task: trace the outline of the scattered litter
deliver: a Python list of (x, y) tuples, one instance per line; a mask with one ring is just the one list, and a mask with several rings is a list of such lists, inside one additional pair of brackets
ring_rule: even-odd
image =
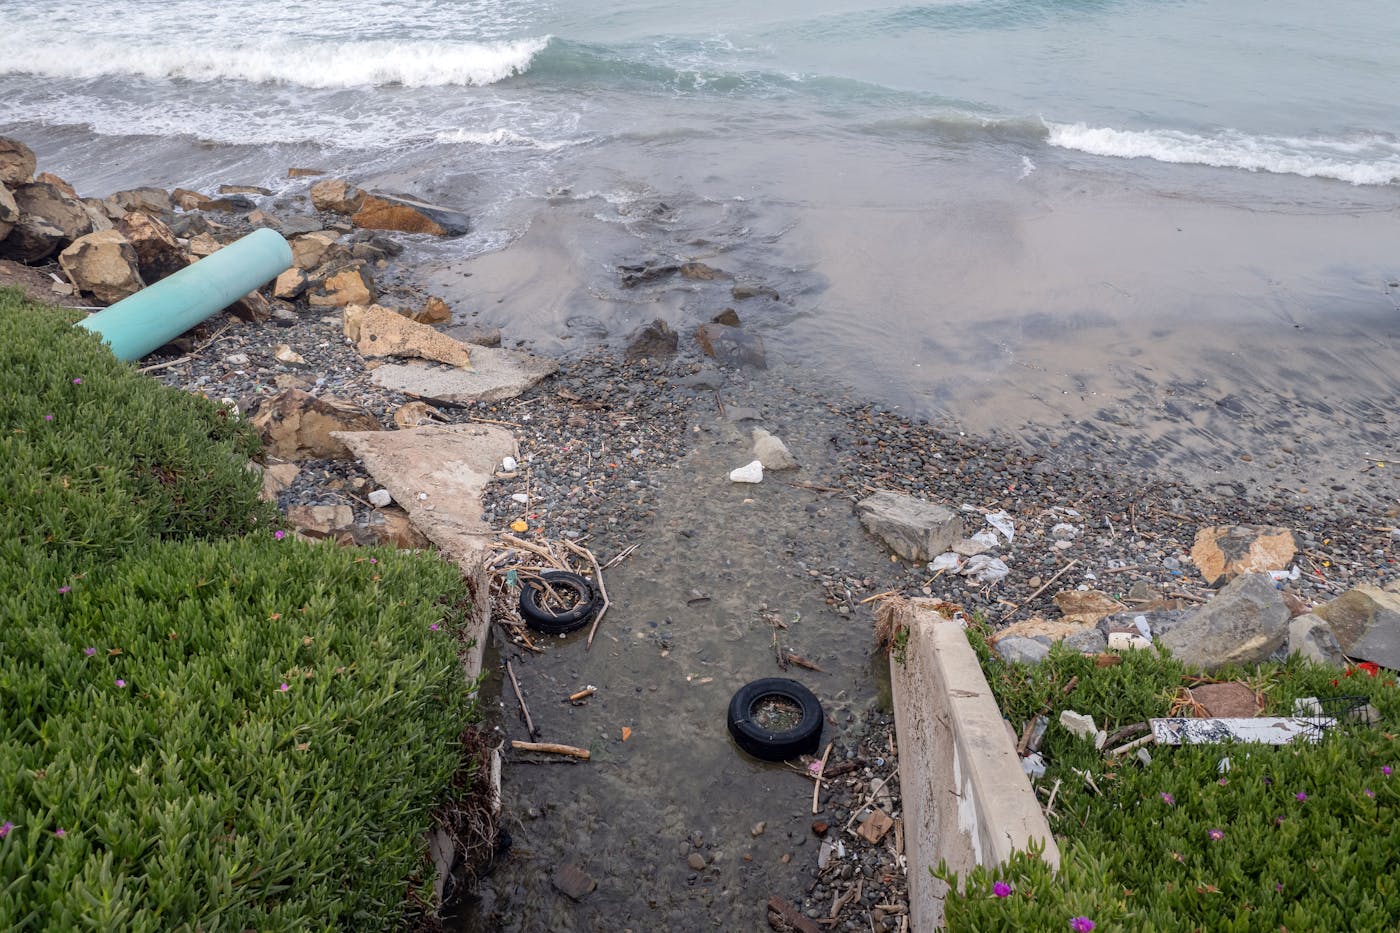
[(1105, 732), (1097, 728), (1092, 716), (1067, 709), (1062, 711), (1059, 718), (1060, 725), (1075, 736), (1091, 740), (1094, 744), (1096, 749), (1102, 749), (1107, 737)]
[(968, 540), (986, 547), (987, 548), (994, 548), (999, 546), (999, 540), (993, 531), (983, 530), (971, 536)]
[(893, 826), (894, 822), (886, 813), (879, 809), (875, 809), (870, 813), (868, 818), (861, 823), (856, 830), (857, 835), (872, 845), (878, 844)]
[(1299, 569), (1296, 565), (1287, 570), (1271, 570), (1269, 573), (1273, 581), (1277, 582), (1290, 581), (1297, 581), (1301, 574)]
[(958, 554), (951, 552), (947, 552), (936, 557), (927, 565), (928, 569), (935, 572), (950, 571), (957, 572), (960, 563)]
[(518, 504), (527, 504), (529, 501), (529, 496), (524, 493), (516, 493), (511, 495), (511, 499)]
[(1113, 650), (1140, 650), (1152, 648), (1152, 642), (1138, 634), (1118, 631), (1108, 634), (1108, 649)]
[(1014, 522), (1006, 511), (1003, 510), (986, 514), (985, 519), (1010, 542), (1013, 540), (1015, 532)]
[(761, 460), (755, 460), (744, 466), (737, 468), (730, 472), (729, 479), (736, 483), (761, 483), (763, 478), (763, 468)]
[(974, 576), (983, 583), (995, 583), (1009, 575), (1009, 566), (999, 558), (994, 558), (984, 554), (980, 554), (969, 558), (958, 572), (965, 576)]
[(1154, 741), (1159, 745), (1215, 744), (1233, 741), (1272, 745), (1286, 745), (1300, 738), (1304, 741), (1317, 741), (1320, 737), (1319, 724), (1326, 728), (1336, 723), (1328, 716), (1324, 724), (1315, 719), (1276, 717), (1254, 718), (1165, 718), (1149, 720)]
[(1133, 624), (1137, 629), (1140, 636), (1150, 642), (1152, 635), (1147, 619), (1145, 615), (1136, 615), (1133, 620)]
[(1218, 773), (1224, 774), (1229, 772), (1231, 769), (1231, 761), (1228, 756), (1223, 758), (1218, 762), (1217, 769)]
[(1024, 756), (1021, 760), (1023, 771), (1029, 776), (1037, 779), (1044, 776), (1046, 772), (1046, 765), (1042, 756), (1038, 753), (1033, 753)]
[(1070, 540), (1078, 536), (1078, 530), (1074, 525), (1066, 523), (1059, 523), (1051, 528), (1051, 536), (1058, 540)]

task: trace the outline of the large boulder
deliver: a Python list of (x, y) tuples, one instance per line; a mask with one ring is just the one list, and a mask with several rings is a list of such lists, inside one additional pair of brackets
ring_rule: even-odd
[(1384, 589), (1368, 584), (1363, 584), (1314, 609), (1314, 614), (1328, 622), (1342, 650), (1350, 657), (1373, 662), (1389, 669), (1400, 670), (1400, 593), (1392, 587)]
[(1212, 670), (1228, 665), (1252, 665), (1263, 661), (1284, 645), (1288, 635), (1289, 609), (1268, 574), (1248, 573), (1240, 576), (1228, 584), (1207, 604), (1161, 636), (1161, 642), (1189, 667)]
[(365, 201), (365, 192), (339, 179), (327, 179), (311, 185), (310, 193), (313, 205), (317, 211), (349, 215), (356, 213)]
[(42, 263), (72, 241), (65, 240), (63, 231), (42, 218), (22, 214), (20, 219), (12, 224), (7, 236), (0, 243), (0, 259), (8, 259), (27, 264)]
[(311, 307), (345, 307), (351, 305), (372, 305), (378, 296), (373, 276), (364, 260), (352, 260), (345, 263), (335, 263), (317, 270), (306, 290), (306, 299)]
[[(30, 263), (41, 261), (48, 258), (80, 237), (93, 231), (93, 223), (82, 203), (66, 194), (57, 185), (35, 182), (16, 187), (13, 192), (15, 202), (20, 212), (20, 218), (4, 245), (7, 257)], [(10, 241), (24, 228), (29, 230), (23, 256), (14, 253)]]
[(165, 216), (173, 214), (175, 203), (170, 193), (163, 189), (152, 187), (143, 187), (116, 192), (106, 198), (105, 202), (115, 218), (132, 211), (140, 211), (150, 214)]
[(24, 143), (11, 138), (0, 136), (0, 184), (13, 188), (33, 181), (37, 163), (35, 155)]
[(188, 265), (188, 260), (184, 249), (175, 235), (166, 224), (155, 216), (139, 210), (135, 210), (126, 214), (116, 227), (134, 247), (141, 276), (149, 284), (164, 278)]
[(1191, 553), (1192, 560), (1207, 583), (1213, 585), (1223, 584), (1242, 574), (1286, 569), (1297, 550), (1294, 533), (1285, 527), (1237, 525), (1204, 527), (1198, 530)]
[(1317, 663), (1342, 668), (1346, 666), (1346, 658), (1329, 624), (1315, 614), (1310, 613), (1296, 617), (1289, 622), (1288, 633), (1288, 645), (1290, 653), (1296, 653)]
[(469, 219), (465, 213), (403, 196), (376, 192), (365, 196), (361, 205), (350, 220), (358, 228), (449, 236), (459, 236), (469, 232)]
[(637, 331), (629, 338), (624, 357), (630, 361), (646, 358), (653, 359), (663, 359), (673, 356), (677, 352), (679, 336), (664, 320), (657, 318)]
[(105, 230), (84, 235), (76, 240), (59, 254), (59, 264), (74, 286), (104, 303), (109, 304), (130, 296), (143, 288), (145, 284), (139, 271), (137, 251), (118, 230)]
[(0, 184), (0, 240), (4, 240), (20, 217), (19, 208), (12, 194), (5, 185)]
[(964, 535), (964, 526), (960, 515), (951, 508), (891, 491), (881, 491), (861, 501), (856, 505), (862, 523), (867, 530), (883, 540), (899, 556), (912, 561), (927, 561), (946, 550)]
[(317, 397), (298, 389), (288, 389), (263, 402), (248, 422), (261, 434), (266, 452), (273, 457), (290, 461), (325, 458), (330, 459), (346, 459), (351, 455), (344, 443), (331, 435), (334, 431), (379, 431), (381, 426), (372, 414), (359, 406), (327, 396)]
[(418, 323), (392, 310), (376, 305), (351, 305), (344, 309), (344, 333), (349, 339), (356, 341), (359, 352), (365, 357), (382, 357), (386, 356), (427, 359), (461, 367), (471, 366), (471, 355), (467, 346), (427, 325)]

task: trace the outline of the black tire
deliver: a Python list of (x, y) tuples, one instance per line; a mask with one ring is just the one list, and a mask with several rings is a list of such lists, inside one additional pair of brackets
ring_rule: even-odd
[[(730, 702), (727, 717), (728, 731), (742, 750), (759, 759), (770, 761), (783, 761), (805, 754), (815, 754), (818, 748), (825, 715), (816, 696), (800, 682), (783, 678), (764, 678), (749, 683), (736, 692)], [(771, 697), (787, 700), (801, 709), (801, 720), (791, 729), (775, 732), (763, 727), (752, 719), (754, 708), (762, 700)]]
[(547, 571), (539, 575), (554, 590), (571, 592), (577, 597), (574, 606), (563, 613), (554, 613), (542, 606), (540, 601), (545, 589), (536, 581), (526, 581), (522, 587), (520, 598), (520, 612), (529, 627), (546, 634), (561, 634), (576, 630), (586, 624), (596, 610), (598, 603), (592, 587), (586, 579), (576, 574), (562, 571)]

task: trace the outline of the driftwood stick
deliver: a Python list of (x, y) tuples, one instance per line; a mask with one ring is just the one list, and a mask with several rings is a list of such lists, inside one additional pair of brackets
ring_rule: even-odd
[(528, 734), (533, 738), (537, 736), (537, 732), (526, 704), (511, 662), (506, 660), (506, 669), (526, 724)]
[(629, 557), (640, 547), (640, 543), (634, 543), (603, 564), (602, 569), (610, 569)]
[(533, 553), (549, 562), (551, 566), (558, 566), (557, 557), (545, 549), (531, 542), (503, 532), (498, 536), (502, 541)]
[(570, 541), (564, 541), (565, 546), (577, 555), (589, 561), (593, 568), (595, 578), (603, 603), (594, 618), (584, 650), (589, 651), (600, 622), (610, 605), (610, 601), (606, 589), (601, 568), (595, 555), (587, 548)]
[(526, 742), (515, 740), (510, 744), (514, 750), (564, 755), (585, 760), (592, 758), (589, 750), (563, 744)]
[(1058, 571), (1040, 587), (1026, 599), (1002, 616), (1002, 622), (1030, 603), (1057, 581), (1060, 577), (1079, 562), (1079, 558), (1075, 558)]
[(812, 812), (814, 815), (820, 812), (819, 801), (823, 774), (833, 743), (829, 742), (825, 750), (821, 759), (820, 767), (817, 772), (814, 786), (813, 795)]

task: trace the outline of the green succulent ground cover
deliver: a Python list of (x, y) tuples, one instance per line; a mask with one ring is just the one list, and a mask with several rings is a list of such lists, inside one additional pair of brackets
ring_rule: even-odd
[(15, 292), (0, 292), (0, 930), (401, 930), (430, 877), (424, 833), (462, 761), (457, 738), (471, 713), (472, 694), (459, 665), (464, 607), (458, 571), (442, 561), (384, 550), (310, 546), (276, 531), (276, 511), (258, 499), (259, 480), (244, 467), (258, 443), (246, 427), (206, 400), (163, 388), (115, 359), (64, 312), (28, 304)]
[[(1218, 672), (1220, 679), (1240, 678), (1264, 695), (1269, 715), (1291, 715), (1295, 697), (1365, 696), (1384, 717), (1378, 726), (1333, 730), (1321, 743), (1277, 748), (1252, 744), (1153, 748), (1151, 765), (1106, 760), (1089, 742), (1072, 736), (1056, 724), (1062, 708), (1091, 713), (1106, 730), (1169, 713), (1173, 697), (1191, 674), (1163, 652), (1126, 652), (1120, 666), (1097, 668), (1092, 659), (1058, 648), (1039, 666), (1011, 665), (987, 649), (983, 626), (968, 631), (1004, 714), (1018, 726), (1047, 705), (1053, 722), (1041, 747), (1050, 765), (1044, 783), (1061, 781), (1050, 820), (1063, 863), (1056, 874), (1033, 854), (1020, 853), (1007, 865), (976, 869), (945, 902), (948, 929), (981, 931), (1122, 930), (1143, 931), (1400, 930), (1400, 747), (1393, 732), (1400, 713), (1400, 693), (1392, 672), (1359, 666), (1343, 672), (1294, 659), (1256, 670)], [(957, 885), (954, 873), (940, 865), (934, 875)], [(1076, 675), (1079, 683), (1068, 697), (1060, 691)]]

